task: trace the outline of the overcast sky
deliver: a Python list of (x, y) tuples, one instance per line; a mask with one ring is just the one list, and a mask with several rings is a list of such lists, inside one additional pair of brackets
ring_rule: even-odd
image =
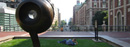
[[(72, 16), (73, 18), (73, 6), (76, 4), (77, 0), (51, 0), (52, 4), (53, 2), (54, 4), (57, 8), (59, 8), (61, 15), (61, 20), (65, 20), (68, 21)], [(80, 2), (84, 2), (84, 0), (80, 0)]]

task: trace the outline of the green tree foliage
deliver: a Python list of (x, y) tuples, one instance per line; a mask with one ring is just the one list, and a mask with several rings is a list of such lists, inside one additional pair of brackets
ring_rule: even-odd
[(52, 26), (52, 30), (54, 30), (58, 29), (58, 22), (56, 20), (54, 25), (53, 23)]
[(92, 18), (92, 24), (94, 25), (95, 24), (95, 20), (99, 21), (98, 22), (98, 25), (102, 25), (103, 24), (103, 20), (107, 21), (105, 22), (107, 26), (108, 24), (108, 12), (106, 11), (98, 11), (94, 14), (96, 15)]
[(106, 25), (108, 25), (108, 11), (104, 11), (105, 14), (106, 12), (106, 16), (102, 19), (104, 19)]
[(61, 22), (61, 26), (62, 28), (65, 24), (66, 26), (66, 21), (64, 20), (62, 20)]
[(55, 22), (55, 26), (58, 26), (58, 22), (56, 20)]
[(72, 24), (72, 22), (69, 22), (68, 25), (71, 26)]

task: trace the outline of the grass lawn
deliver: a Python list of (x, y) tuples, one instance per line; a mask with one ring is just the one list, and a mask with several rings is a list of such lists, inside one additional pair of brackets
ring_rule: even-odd
[[(0, 44), (0, 47), (33, 47), (32, 44), (31, 40), (29, 39), (13, 39), (13, 40)], [(77, 39), (78, 44), (73, 47), (113, 47), (112, 46), (104, 42), (95, 42), (91, 40), (87, 39)], [(72, 46), (67, 45), (59, 43), (56, 42), (59, 41), (64, 40), (62, 39), (40, 39), (41, 47), (72, 47)]]

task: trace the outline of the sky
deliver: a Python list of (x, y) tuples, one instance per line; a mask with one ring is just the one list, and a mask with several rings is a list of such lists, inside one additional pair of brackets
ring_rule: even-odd
[[(57, 9), (58, 7), (61, 14), (61, 20), (66, 20), (68, 22), (71, 17), (72, 19), (73, 15), (73, 6), (76, 5), (77, 1), (78, 0), (51, 0), (51, 2), (55, 4), (54, 5)], [(80, 0), (80, 2), (84, 2), (84, 0)]]

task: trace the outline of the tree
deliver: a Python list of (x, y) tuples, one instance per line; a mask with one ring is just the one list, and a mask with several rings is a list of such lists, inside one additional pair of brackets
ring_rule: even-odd
[(55, 26), (58, 26), (58, 22), (56, 20), (55, 22)]
[(98, 25), (102, 25), (103, 24), (103, 20), (107, 21), (105, 22), (107, 26), (108, 20), (108, 12), (106, 11), (98, 11), (94, 14), (96, 15), (92, 18), (92, 24), (94, 25), (95, 24), (95, 20), (99, 21), (98, 22)]
[(70, 20), (68, 24), (70, 27), (72, 24), (72, 22)]
[(58, 27), (58, 22), (56, 20), (54, 25), (53, 23), (52, 25), (52, 30), (54, 30), (58, 29), (57, 25)]
[(61, 26), (62, 28), (65, 24), (66, 26), (66, 21), (64, 20), (62, 20), (61, 22)]
[(106, 11), (106, 16), (102, 19), (104, 19), (106, 25), (108, 25), (108, 11)]

